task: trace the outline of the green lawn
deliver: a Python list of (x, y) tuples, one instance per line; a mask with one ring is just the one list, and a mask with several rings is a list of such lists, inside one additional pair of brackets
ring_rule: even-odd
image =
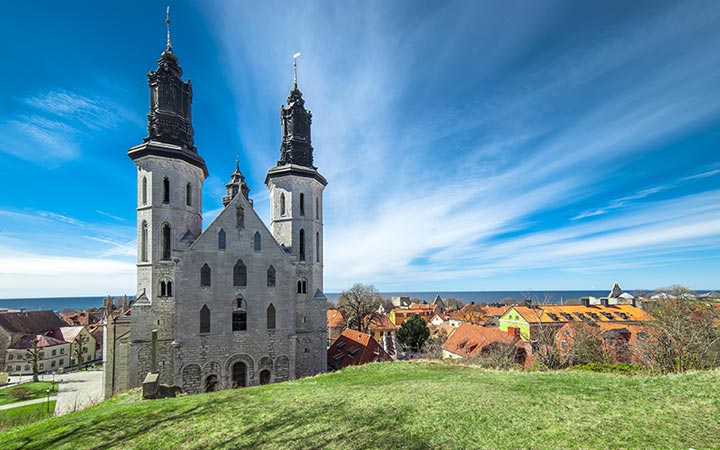
[[(49, 407), (47, 402), (40, 403), (3, 410), (0, 410), (0, 430), (4, 430), (19, 425), (24, 425), (44, 419), (52, 416), (56, 403), (54, 400), (49, 402)], [(5, 447), (4, 439), (0, 439), (0, 449)]]
[[(21, 401), (29, 400), (46, 397), (47, 395), (46, 389), (51, 389), (51, 395), (55, 395), (56, 390), (53, 386), (53, 382), (28, 382), (16, 386), (0, 389), (0, 405), (4, 405)], [(20, 388), (29, 391), (27, 398), (20, 399), (13, 396), (13, 392), (17, 392)]]
[(720, 448), (720, 370), (665, 376), (632, 376), (582, 371), (536, 372), (505, 372), (438, 363), (400, 362), (368, 365), (292, 382), (155, 401), (142, 401), (134, 391), (80, 412), (50, 419), (0, 433), (1, 449), (89, 448), (169, 448), (192, 449), (229, 448), (547, 448)]

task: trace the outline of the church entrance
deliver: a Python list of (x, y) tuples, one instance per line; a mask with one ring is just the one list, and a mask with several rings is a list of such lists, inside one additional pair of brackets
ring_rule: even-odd
[(271, 379), (271, 374), (270, 370), (265, 369), (260, 372), (259, 376), (259, 380), (261, 385), (269, 384)]
[(206, 378), (205, 383), (205, 392), (212, 392), (217, 390), (218, 384), (218, 379), (217, 375), (210, 375)]
[(232, 376), (233, 388), (244, 387), (246, 386), (246, 377), (247, 367), (245, 363), (241, 362), (236, 362), (232, 367)]

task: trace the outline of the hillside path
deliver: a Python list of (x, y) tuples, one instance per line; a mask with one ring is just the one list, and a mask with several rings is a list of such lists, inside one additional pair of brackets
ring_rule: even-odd
[(89, 370), (64, 374), (60, 375), (56, 375), (56, 381), (61, 378), (62, 382), (58, 384), (57, 402), (55, 409), (55, 415), (58, 416), (81, 410), (94, 405), (102, 401), (102, 370)]
[[(4, 410), (35, 404), (46, 402), (49, 401), (47, 397), (41, 398), (12, 403), (4, 405), (0, 405), (0, 410)], [(51, 396), (49, 399), (51, 401), (58, 399), (56, 396)]]

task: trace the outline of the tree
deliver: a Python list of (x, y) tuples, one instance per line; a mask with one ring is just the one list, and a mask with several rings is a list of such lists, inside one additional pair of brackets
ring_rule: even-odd
[(85, 343), (87, 343), (88, 339), (81, 331), (77, 336), (73, 344), (72, 353), (73, 353), (76, 364), (79, 368), (83, 361), (83, 355), (86, 351)]
[(654, 319), (646, 323), (646, 331), (638, 334), (637, 345), (645, 363), (653, 369), (663, 373), (714, 368), (720, 366), (720, 307), (715, 303), (689, 299), (674, 298), (661, 300), (648, 304), (648, 312)]
[(25, 359), (28, 362), (32, 365), (33, 375), (33, 382), (39, 382), (38, 373), (38, 362), (42, 357), (42, 350), (38, 346), (39, 341), (36, 335), (32, 341), (31, 347), (26, 350)]
[(463, 307), (464, 303), (461, 301), (455, 298), (448, 298), (444, 300), (445, 302), (446, 307), (447, 311), (455, 311), (459, 310)]
[(424, 319), (418, 315), (413, 315), (411, 318), (403, 322), (401, 326), (397, 331), (396, 336), (399, 343), (417, 353), (422, 347), (425, 342), (430, 336), (430, 332)]
[(367, 333), (370, 325), (373, 321), (379, 317), (378, 309), (381, 304), (383, 299), (375, 287), (371, 285), (367, 286), (356, 282), (349, 290), (341, 292), (338, 301), (338, 308), (341, 309), (346, 319), (346, 324), (347, 328), (354, 329), (361, 332)]

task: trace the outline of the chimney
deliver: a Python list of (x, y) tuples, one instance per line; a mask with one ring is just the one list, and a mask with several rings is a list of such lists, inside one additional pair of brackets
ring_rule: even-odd
[(601, 298), (600, 301), (602, 306), (605, 307), (609, 306), (609, 299), (607, 298)]
[(581, 301), (583, 306), (588, 307), (589, 307), (590, 303), (590, 299), (588, 298), (582, 298)]

